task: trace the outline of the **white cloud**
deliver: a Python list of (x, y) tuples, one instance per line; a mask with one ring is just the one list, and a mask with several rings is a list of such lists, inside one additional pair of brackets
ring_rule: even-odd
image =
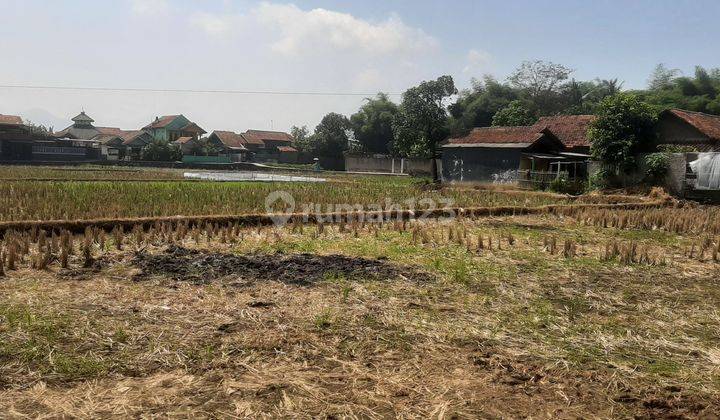
[(170, 9), (168, 0), (131, 0), (132, 9), (134, 13), (141, 15), (157, 15), (166, 13)]
[(192, 25), (199, 28), (210, 35), (217, 36), (223, 36), (232, 32), (240, 22), (242, 17), (238, 15), (222, 15), (200, 12), (192, 15), (190, 19)]
[(373, 23), (357, 18), (350, 14), (320, 9), (304, 11), (294, 5), (282, 5), (263, 2), (255, 11), (258, 21), (270, 28), (276, 28), (280, 34), (280, 39), (273, 44), (272, 49), (280, 53), (290, 55), (298, 54), (310, 48), (325, 48), (349, 51), (360, 50), (366, 53), (381, 54), (389, 54), (419, 51), (436, 45), (437, 41), (419, 29), (413, 28), (405, 24), (395, 15), (382, 22)]
[(319, 8), (306, 11), (292, 4), (278, 4), (263, 1), (246, 15), (251, 20), (243, 25), (236, 24), (242, 17), (238, 15), (198, 13), (191, 18), (191, 23), (212, 35), (228, 35), (234, 32), (242, 32), (249, 25), (269, 37), (271, 50), (283, 56), (295, 56), (312, 52), (346, 52), (361, 53), (376, 56), (399, 54), (411, 54), (435, 48), (438, 44), (437, 40), (420, 29), (406, 25), (399, 17), (392, 15), (383, 21), (374, 23), (348, 14)]
[(467, 54), (466, 59), (467, 64), (463, 69), (463, 73), (469, 73), (473, 74), (486, 73), (490, 71), (494, 63), (492, 55), (485, 51), (475, 49), (471, 49)]

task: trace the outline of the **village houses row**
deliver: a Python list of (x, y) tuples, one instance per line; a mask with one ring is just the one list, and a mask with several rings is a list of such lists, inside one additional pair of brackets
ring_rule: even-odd
[(296, 163), (298, 156), (292, 136), (284, 132), (257, 130), (248, 130), (242, 134), (229, 131), (215, 131), (206, 136), (206, 131), (183, 115), (170, 115), (158, 117), (141, 129), (133, 130), (124, 130), (116, 127), (96, 126), (94, 120), (83, 111), (72, 119), (72, 124), (64, 129), (50, 134), (37, 132), (26, 126), (20, 117), (9, 115), (0, 115), (0, 159), (18, 161), (132, 160), (141, 160), (142, 149), (154, 141), (168, 142), (179, 147), (183, 155), (183, 161), (225, 163), (254, 161), (267, 162)]

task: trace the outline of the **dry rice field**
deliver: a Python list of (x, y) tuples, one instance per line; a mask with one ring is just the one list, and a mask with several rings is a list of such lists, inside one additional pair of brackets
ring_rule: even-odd
[[(0, 263), (0, 412), (2, 418), (114, 418), (118, 417), (269, 418), (717, 418), (720, 414), (720, 213), (717, 209), (655, 197), (567, 197), (502, 189), (430, 189), (405, 179), (343, 177), (322, 186), (284, 185), (304, 200), (352, 198), (367, 203), (382, 197), (451, 196), (462, 206), (539, 206), (564, 203), (570, 207), (535, 214), (463, 216), (451, 220), (363, 221), (317, 224), (291, 223), (283, 227), (244, 225), (240, 223), (157, 223), (126, 230), (88, 228), (84, 234), (35, 230), (4, 232)], [(188, 183), (158, 184), (157, 207), (108, 205), (101, 211), (79, 205), (92, 194), (103, 194), (97, 183), (16, 181), (1, 200), (2, 221), (54, 218), (138, 217), (173, 214), (236, 214), (260, 209), (251, 199), (218, 212), (193, 202), (195, 197), (244, 196), (236, 190), (269, 189), (274, 185)], [(587, 203), (634, 202), (663, 202), (660, 208), (622, 209), (580, 206)], [(115, 194), (153, 194), (152, 183), (132, 183)], [(65, 188), (62, 201), (50, 186)], [(172, 196), (161, 188), (173, 186)]]

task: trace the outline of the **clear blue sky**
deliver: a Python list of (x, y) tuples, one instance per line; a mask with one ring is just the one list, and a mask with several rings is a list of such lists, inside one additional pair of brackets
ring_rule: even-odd
[[(720, 67), (720, 1), (426, 1), (397, 0), (261, 2), (245, 0), (0, 0), (0, 85), (29, 85), (297, 91), (370, 92), (380, 91), (400, 92), (419, 81), (451, 73), (460, 88), (469, 86), (470, 79), (489, 73), (502, 80), (523, 60), (548, 60), (574, 68), (576, 79), (615, 78), (625, 81), (625, 88), (642, 88), (654, 66), (661, 62), (690, 74), (695, 66)], [(314, 126), (326, 112), (352, 113), (362, 102), (362, 97), (318, 97), (290, 96), (77, 92), (0, 89), (0, 113), (16, 114), (61, 128), (82, 107), (102, 125), (136, 128), (159, 114), (183, 113), (208, 129), (287, 128), (294, 124)]]

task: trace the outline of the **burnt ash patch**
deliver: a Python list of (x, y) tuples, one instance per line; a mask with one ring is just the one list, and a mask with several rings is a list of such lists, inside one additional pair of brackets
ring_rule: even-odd
[(205, 284), (221, 278), (232, 278), (238, 283), (252, 283), (258, 281), (278, 281), (283, 283), (304, 286), (335, 277), (351, 279), (388, 280), (407, 280), (417, 282), (431, 281), (432, 276), (416, 268), (396, 265), (385, 260), (350, 257), (342, 255), (292, 254), (233, 254), (217, 253), (172, 246), (159, 254), (137, 253), (132, 263), (142, 270), (133, 279), (140, 282), (152, 276), (165, 276), (177, 281), (198, 284)]

